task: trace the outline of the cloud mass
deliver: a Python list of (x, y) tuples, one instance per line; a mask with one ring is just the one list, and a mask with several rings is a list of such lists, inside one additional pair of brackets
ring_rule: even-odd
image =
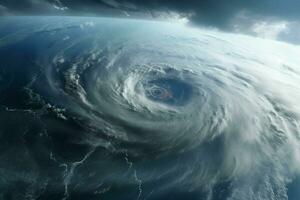
[[(300, 22), (300, 1), (296, 0), (232, 0), (187, 0), (183, 1), (173, 0), (87, 0), (25, 0), (21, 1), (17, 0), (0, 0), (0, 5), (6, 8), (5, 11), (0, 9), (0, 13), (5, 14), (9, 11), (10, 14), (25, 15), (71, 15), (102, 16), (113, 15), (111, 16), (138, 17), (150, 17), (165, 16), (169, 13), (177, 13), (181, 16), (188, 19), (192, 24), (216, 28), (228, 31), (238, 31), (253, 34), (255, 30), (249, 31), (249, 27), (256, 27), (256, 29), (267, 27), (269, 32), (271, 27), (283, 21), (294, 23)], [(281, 30), (279, 26), (275, 26), (276, 31)], [(267, 34), (274, 36), (271, 32)]]

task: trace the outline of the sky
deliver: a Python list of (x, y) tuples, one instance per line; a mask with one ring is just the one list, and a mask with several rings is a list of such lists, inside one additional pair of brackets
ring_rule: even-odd
[(284, 41), (295, 44), (300, 45), (300, 0), (0, 0), (0, 15), (69, 15), (92, 16), (108, 16), (156, 19), (162, 19), (183, 21), (199, 27), (203, 26), (229, 32), (240, 33), (252, 35), (264, 38)]

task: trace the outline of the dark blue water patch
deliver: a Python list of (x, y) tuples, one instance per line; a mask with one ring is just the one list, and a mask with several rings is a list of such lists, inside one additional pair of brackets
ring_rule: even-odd
[(291, 200), (299, 200), (300, 198), (300, 189), (299, 191), (300, 185), (300, 176), (299, 176), (295, 179), (289, 184), (288, 184), (287, 188), (288, 190), (287, 194), (288, 192), (288, 199)]
[(174, 106), (181, 106), (186, 104), (189, 100), (192, 95), (193, 91), (192, 86), (189, 84), (180, 80), (168, 78), (161, 78), (159, 79), (151, 80), (143, 84), (143, 89), (144, 87), (146, 97), (151, 100), (153, 101), (162, 103)]

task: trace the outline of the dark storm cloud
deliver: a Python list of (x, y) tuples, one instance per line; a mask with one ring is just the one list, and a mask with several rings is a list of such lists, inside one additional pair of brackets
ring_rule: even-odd
[(300, 18), (300, 0), (21, 0), (0, 0), (0, 4), (14, 14), (63, 14), (96, 15), (118, 14), (121, 15), (129, 12), (133, 16), (137, 13), (152, 14), (158, 12), (164, 13), (175, 12), (188, 17), (192, 23), (215, 27), (222, 29), (232, 29), (232, 22), (236, 17), (242, 13), (246, 13), (252, 18), (256, 17), (261, 18), (276, 18), (280, 20), (287, 20), (298, 21)]

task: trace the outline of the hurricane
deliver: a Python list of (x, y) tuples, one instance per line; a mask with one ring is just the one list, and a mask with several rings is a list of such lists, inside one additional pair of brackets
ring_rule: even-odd
[[(16, 119), (25, 131), (18, 130), (13, 139), (7, 140), (6, 146), (15, 145), (0, 153), (3, 159), (14, 151), (23, 156), (24, 168), (10, 167), (21, 161), (17, 158), (4, 159), (1, 169), (0, 190), (10, 191), (14, 188), (23, 188), (14, 194), (3, 193), (14, 199), (29, 197), (33, 199), (109, 199), (178, 199), (237, 200), (288, 199), (290, 185), (299, 178), (300, 154), (300, 67), (299, 46), (247, 36), (220, 32), (215, 30), (199, 29), (176, 23), (106, 18), (72, 17), (44, 17), (30, 20), (34, 28), (29, 29), (22, 23), (25, 18), (12, 17), (0, 22), (2, 30), (8, 30), (0, 38), (0, 58), (6, 61), (6, 67), (0, 65), (0, 92), (9, 94), (1, 99), (1, 136), (6, 139), (9, 128), (5, 128), (11, 119)], [(16, 98), (29, 100), (28, 104), (18, 105), (14, 104)], [(10, 29), (12, 22), (19, 28), (12, 34)], [(19, 53), (21, 49), (29, 52), (24, 54)], [(17, 87), (17, 92), (8, 92)], [(12, 53), (11, 48), (20, 50)], [(47, 19), (47, 26), (42, 25)]]

